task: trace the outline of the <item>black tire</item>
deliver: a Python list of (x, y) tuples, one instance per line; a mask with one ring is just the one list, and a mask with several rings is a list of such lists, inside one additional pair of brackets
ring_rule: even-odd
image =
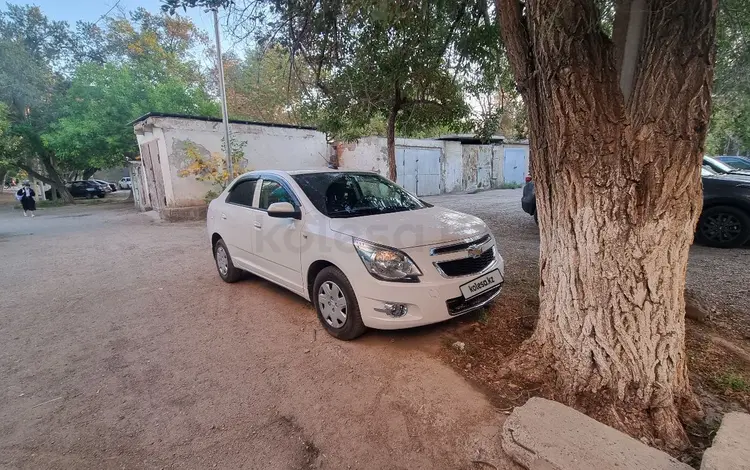
[[(245, 273), (241, 269), (237, 268), (233, 265), (229, 251), (222, 239), (219, 239), (213, 247), (213, 252), (217, 271), (222, 280), (228, 283), (234, 283), (242, 279)], [(227, 268), (225, 273), (222, 272), (219, 261), (220, 249), (226, 254)]]
[[(315, 279), (314, 286), (312, 293), (312, 299), (319, 321), (329, 334), (338, 339), (347, 341), (352, 340), (364, 334), (367, 329), (362, 321), (356, 296), (350, 283), (344, 274), (337, 268), (333, 266), (329, 266), (320, 271)], [(343, 325), (336, 327), (332, 326), (324, 316), (320, 304), (320, 298), (321, 287), (328, 282), (335, 284), (340, 290), (346, 302), (346, 317)]]
[(92, 193), (88, 192), (86, 194), (86, 199), (93, 199), (93, 197), (94, 197)]
[(750, 215), (746, 212), (733, 206), (716, 206), (705, 209), (702, 213), (699, 220), (696, 232), (696, 240), (701, 244), (714, 247), (723, 248), (734, 248), (742, 246), (750, 240)]
[(105, 196), (105, 195), (103, 192), (102, 194), (98, 194), (99, 199), (100, 198), (104, 198)]

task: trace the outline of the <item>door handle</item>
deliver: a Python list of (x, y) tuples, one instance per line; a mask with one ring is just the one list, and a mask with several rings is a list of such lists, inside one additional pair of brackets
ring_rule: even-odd
[(262, 229), (262, 227), (261, 223), (257, 222), (255, 222), (254, 225), (255, 228), (258, 229)]
[(227, 219), (227, 218), (226, 214), (222, 213), (221, 216), (222, 219)]

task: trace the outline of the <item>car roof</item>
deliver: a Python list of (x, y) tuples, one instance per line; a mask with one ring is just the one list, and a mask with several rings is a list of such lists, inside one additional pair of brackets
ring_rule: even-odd
[(368, 173), (377, 174), (369, 171), (355, 170), (323, 168), (322, 168), (320, 169), (311, 169), (289, 170), (256, 170), (244, 174), (241, 176), (257, 176), (265, 174), (267, 175), (292, 176), (305, 174), (326, 173), (355, 173), (359, 174), (364, 173)]

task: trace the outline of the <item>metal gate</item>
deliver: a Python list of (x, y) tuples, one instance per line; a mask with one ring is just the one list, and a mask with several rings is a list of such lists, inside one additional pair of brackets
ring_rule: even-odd
[(429, 148), (397, 147), (396, 151), (397, 173), (397, 183), (404, 187), (408, 191), (419, 196), (437, 195), (441, 193), (441, 179), (440, 166), (441, 150)]
[(523, 184), (525, 177), (525, 173), (527, 172), (526, 155), (525, 149), (519, 148), (512, 148), (504, 150), (503, 179), (506, 184), (510, 183)]
[(477, 168), (477, 187), (480, 188), (486, 189), (491, 187), (492, 169), (492, 147), (485, 145), (478, 148)]

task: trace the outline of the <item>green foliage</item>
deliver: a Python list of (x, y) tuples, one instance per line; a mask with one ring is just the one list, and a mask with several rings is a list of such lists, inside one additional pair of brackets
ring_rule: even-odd
[(719, 386), (725, 389), (728, 389), (737, 392), (745, 392), (750, 391), (750, 382), (743, 376), (735, 372), (730, 371), (722, 374), (717, 377), (716, 381)]
[(65, 22), (49, 21), (38, 7), (8, 5), (7, 10), (0, 13), (0, 102), (5, 103), (11, 123), (10, 133), (18, 138), (12, 162), (47, 182), (61, 182), (60, 172), (85, 171), (123, 164), (126, 157), (137, 155), (136, 140), (129, 122), (149, 111), (210, 115), (219, 114), (218, 105), (209, 95), (199, 60), (192, 55), (207, 42), (207, 37), (188, 18), (150, 13), (143, 9), (136, 10), (129, 17), (107, 21), (103, 27), (80, 21), (73, 30)]
[(305, 81), (310, 81), (311, 75), (309, 69), (303, 68), (301, 63), (296, 64), (297, 70), (292, 70), (290, 53), (277, 43), (267, 47), (259, 46), (247, 51), (243, 60), (230, 56), (224, 59), (227, 98), (230, 115), (235, 118), (265, 122), (296, 124), (303, 124), (302, 106), (305, 95)]
[(127, 63), (120, 65), (109, 64), (101, 65), (91, 63), (83, 65), (77, 69), (70, 87), (62, 99), (60, 118), (55, 122), (44, 136), (45, 142), (56, 151), (60, 164), (69, 169), (93, 168), (106, 168), (124, 164), (126, 158), (131, 158), (139, 153), (132, 127), (126, 124), (154, 109), (163, 112), (204, 115), (215, 115), (219, 113), (218, 107), (201, 88), (192, 87), (176, 76), (169, 76), (159, 81), (150, 80), (140, 64)]
[(723, 0), (720, 5), (717, 21), (717, 49), (712, 119), (706, 145), (707, 151), (712, 154), (750, 154), (750, 9), (744, 0)]

